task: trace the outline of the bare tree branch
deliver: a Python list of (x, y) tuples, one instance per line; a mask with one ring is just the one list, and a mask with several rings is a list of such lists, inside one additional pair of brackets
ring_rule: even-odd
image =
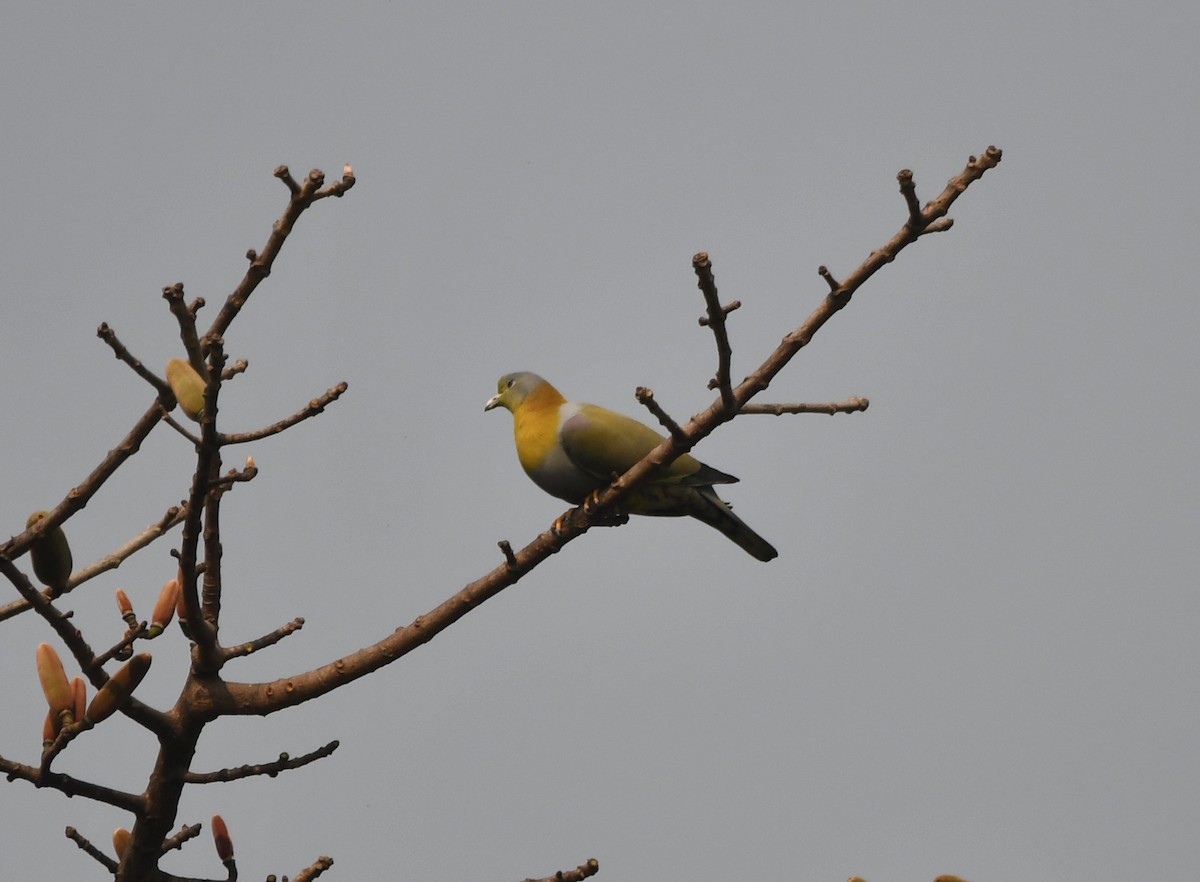
[(118, 867), (117, 862), (94, 847), (89, 840), (77, 831), (74, 827), (68, 826), (65, 830), (65, 836), (75, 842), (78, 847), (103, 866), (109, 873), (116, 874)]
[[(732, 349), (725, 318), (741, 303), (720, 304), (708, 253), (694, 255), (693, 267), (707, 310), (700, 323), (712, 329), (719, 359), (711, 387), (719, 392), (709, 406), (680, 426), (655, 400), (652, 391), (640, 386), (636, 395), (667, 430), (669, 436), (637, 464), (570, 510), (518, 552), (501, 540), (502, 562), (490, 572), (464, 586), (433, 609), (360, 650), (307, 671), (266, 683), (227, 682), (222, 675), (226, 662), (268, 648), (304, 626), (300, 617), (256, 640), (225, 648), (219, 638), (223, 586), (221, 508), (224, 493), (258, 473), (253, 461), (222, 474), (222, 446), (267, 438), (321, 412), (347, 390), (343, 382), (288, 418), (253, 432), (230, 434), (217, 431), (221, 385), (247, 368), (244, 360), (227, 367), (223, 336), (260, 282), (266, 277), (298, 219), (316, 200), (343, 195), (356, 181), (348, 165), (340, 181), (327, 185), (318, 169), (298, 183), (283, 165), (274, 172), (289, 190), (289, 201), (261, 252), (249, 250), (247, 270), (203, 335), (195, 328), (202, 297), (186, 304), (182, 283), (162, 289), (193, 367), (205, 378), (204, 405), (197, 432), (165, 414), (177, 403), (169, 385), (142, 364), (105, 324), (97, 332), (118, 357), (155, 389), (156, 400), (121, 443), (48, 514), (0, 547), (0, 570), (22, 599), (0, 609), (0, 620), (30, 608), (55, 631), (89, 681), (98, 689), (111, 679), (102, 665), (127, 652), (144, 631), (130, 610), (124, 638), (98, 658), (69, 612), (60, 609), (53, 596), (36, 588), (12, 561), (79, 510), (164, 418), (195, 446), (195, 468), (187, 499), (121, 549), (69, 578), (67, 590), (119, 564), (178, 524), (183, 524), (177, 549), (182, 621), (193, 644), (189, 674), (173, 707), (162, 712), (126, 695), (120, 712), (156, 735), (159, 748), (144, 791), (130, 794), (51, 771), (56, 755), (89, 730), (90, 721), (70, 723), (70, 715), (35, 767), (0, 758), (0, 773), (73, 796), (79, 795), (130, 811), (136, 819), (119, 866), (72, 829), (67, 835), (121, 880), (178, 879), (157, 869), (163, 850), (180, 847), (199, 833), (199, 824), (172, 834), (184, 785), (216, 783), (299, 768), (334, 752), (337, 741), (295, 759), (283, 754), (271, 763), (236, 766), (205, 773), (190, 771), (204, 726), (222, 716), (265, 715), (311, 700), (388, 665), (424, 644), (592, 527), (626, 522), (619, 505), (624, 495), (693, 447), (722, 424), (742, 414), (848, 413), (867, 409), (865, 397), (827, 403), (750, 403), (874, 273), (924, 234), (950, 229), (947, 213), (957, 196), (1002, 159), (1000, 151), (991, 147), (951, 181), (937, 198), (920, 207), (911, 173), (903, 170), (897, 177), (907, 214), (903, 227), (840, 282), (823, 266), (819, 272), (829, 289), (818, 306), (738, 386), (730, 379)], [(598, 872), (598, 862), (591, 860), (573, 870), (561, 871), (539, 882), (582, 880)], [(323, 856), (295, 876), (294, 882), (316, 879), (333, 864)], [(222, 855), (230, 881), (238, 872), (230, 854)]]
[[(741, 384), (731, 389), (732, 407), (721, 397), (697, 415), (604, 490), (596, 494), (595, 505), (584, 505), (568, 510), (548, 529), (489, 573), (468, 584), (438, 606), (370, 646), (312, 670), (269, 683), (224, 682), (218, 687), (198, 681), (189, 685), (188, 705), (204, 716), (271, 713), (316, 697), (383, 667), (420, 646), (511, 584), (594, 525), (600, 524), (630, 490), (687, 451), (722, 424), (733, 418), (755, 395), (762, 391), (824, 324), (848, 303), (852, 295), (879, 269), (919, 236), (921, 225), (913, 226), (910, 217), (901, 230), (850, 274)], [(921, 223), (925, 225), (945, 215), (953, 201), (974, 181), (1000, 161), (1000, 151), (990, 147), (982, 158), (971, 157), (967, 165), (922, 212)]]
[(304, 617), (297, 617), (290, 622), (271, 632), (255, 640), (233, 645), (224, 649), (224, 654), (226, 661), (234, 658), (243, 657), (273, 645), (302, 628), (305, 622)]
[(590, 859), (572, 870), (563, 871), (561, 870), (550, 876), (539, 879), (527, 879), (523, 882), (579, 882), (597, 873), (600, 865), (596, 859)]
[(709, 257), (706, 252), (698, 252), (692, 259), (693, 268), (697, 276), (698, 286), (703, 296), (707, 310), (706, 316), (700, 318), (699, 323), (710, 327), (713, 333), (718, 355), (718, 368), (715, 376), (709, 383), (709, 388), (718, 390), (727, 407), (733, 407), (731, 388), (731, 347), (727, 332), (725, 319), (726, 315), (740, 307), (740, 300), (723, 307), (720, 303)]
[(242, 281), (229, 296), (205, 336), (214, 337), (223, 335), (231, 323), (260, 282), (270, 274), (273, 263), (299, 217), (314, 201), (330, 196), (340, 196), (354, 185), (356, 180), (350, 167), (346, 167), (342, 180), (323, 189), (324, 173), (318, 170), (311, 171), (302, 185), (296, 183), (286, 166), (279, 166), (274, 174), (288, 186), (291, 198), (285, 212), (275, 223), (267, 243), (261, 252), (251, 251), (247, 253), (250, 265)]
[(767, 414), (777, 416), (787, 414), (816, 413), (824, 414), (849, 413), (865, 411), (869, 405), (869, 400), (864, 397), (854, 397), (842, 402), (811, 403), (746, 404), (738, 410), (738, 414)]
[(272, 425), (251, 432), (232, 434), (223, 434), (219, 436), (221, 445), (239, 444), (259, 440), (277, 434), (298, 423), (324, 412), (327, 406), (340, 398), (348, 390), (348, 384), (343, 381), (320, 396), (311, 400), (304, 408), (292, 415)]
[(649, 410), (672, 436), (682, 440), (682, 430), (676, 421), (665, 412), (655, 399), (653, 390), (647, 387), (639, 386), (635, 391), (635, 396), (639, 402)]
[[(59, 594), (60, 597), (70, 592), (76, 587), (102, 573), (119, 567), (122, 562), (163, 535), (183, 520), (183, 509), (179, 506), (172, 506), (158, 522), (151, 525), (134, 539), (87, 567), (76, 571)], [(23, 598), (0, 606), (0, 621), (24, 612), (31, 608), (30, 603)], [(47, 599), (51, 599), (48, 590), (42, 593)]]
[(180, 331), (180, 337), (188, 357), (188, 361), (202, 378), (207, 377), (201, 343), (198, 337), (196, 326), (196, 314), (205, 301), (198, 297), (190, 307), (184, 301), (184, 286), (182, 281), (163, 288), (162, 295), (167, 302), (172, 315), (176, 318)]
[(281, 754), (277, 760), (262, 764), (244, 765), (234, 768), (229, 768), (207, 773), (187, 772), (185, 776), (186, 783), (204, 784), (231, 781), (254, 776), (266, 775), (273, 778), (282, 771), (299, 768), (329, 756), (339, 747), (340, 742), (335, 740), (300, 757), (292, 758), (285, 753)]
[(60, 773), (43, 774), (38, 768), (0, 757), (0, 772), (4, 773), (8, 780), (25, 780), (39, 788), (52, 788), (69, 797), (79, 796), (119, 808), (134, 813), (144, 810), (144, 803), (140, 796), (88, 782)]
[(175, 397), (169, 384), (147, 368), (141, 360), (137, 359), (119, 339), (107, 323), (101, 323), (97, 330), (97, 335), (108, 345), (112, 348), (116, 357), (125, 363), (147, 382), (156, 389), (165, 409), (169, 410), (175, 403)]
[(33, 541), (55, 527), (61, 525), (74, 513), (81, 510), (111, 475), (130, 457), (138, 451), (142, 442), (159, 422), (163, 410), (157, 400), (136, 423), (133, 428), (118, 445), (109, 452), (95, 469), (43, 518), (17, 536), (0, 545), (0, 557), (11, 561), (25, 552)]

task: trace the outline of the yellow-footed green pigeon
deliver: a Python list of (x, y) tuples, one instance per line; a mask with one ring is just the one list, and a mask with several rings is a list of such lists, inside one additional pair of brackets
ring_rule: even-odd
[[(517, 455), (527, 475), (545, 492), (578, 506), (591, 493), (610, 484), (614, 475), (621, 475), (663, 441), (665, 436), (636, 420), (595, 405), (567, 401), (551, 384), (531, 372), (516, 372), (500, 377), (497, 394), (486, 402), (484, 411), (503, 406), (513, 414)], [(660, 516), (691, 516), (719, 530), (758, 560), (769, 561), (777, 556), (777, 550), (737, 517), (713, 489), (714, 484), (737, 482), (737, 478), (712, 468), (685, 453), (654, 477), (632, 490), (619, 505), (624, 512)]]

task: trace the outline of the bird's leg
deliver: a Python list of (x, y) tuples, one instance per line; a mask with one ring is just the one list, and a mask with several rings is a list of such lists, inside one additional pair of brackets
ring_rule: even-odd
[(599, 500), (604, 488), (598, 488), (588, 495), (580, 507), (592, 520), (594, 526), (619, 526), (628, 522), (629, 518), (628, 514), (619, 510), (611, 510), (605, 511), (601, 506)]
[(596, 514), (600, 507), (599, 499), (603, 488), (598, 488), (589, 494), (584, 500), (581, 507), (585, 514), (591, 516)]
[(565, 531), (566, 525), (575, 510), (574, 508), (556, 518), (551, 527), (551, 531), (557, 538), (562, 538)]

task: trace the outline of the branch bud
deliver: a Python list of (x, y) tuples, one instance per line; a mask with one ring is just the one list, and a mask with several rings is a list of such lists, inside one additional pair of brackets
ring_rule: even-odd
[(125, 703), (131, 693), (144, 677), (152, 661), (151, 654), (141, 653), (136, 655), (113, 675), (97, 693), (88, 707), (85, 719), (92, 724), (98, 724), (110, 716)]
[(227, 826), (221, 815), (213, 814), (211, 821), (211, 828), (215, 846), (218, 856), (225, 864), (234, 859), (234, 850)]
[(53, 647), (46, 643), (40, 643), (36, 651), (36, 660), (39, 679), (51, 711), (59, 715), (65, 712), (69, 715), (72, 711), (74, 702), (72, 690), (59, 655)]
[(74, 720), (78, 721), (83, 719), (86, 711), (87, 701), (87, 688), (85, 680), (81, 676), (76, 676), (71, 680), (72, 694), (72, 707)]
[(121, 588), (117, 588), (115, 594), (117, 603), (123, 620), (131, 627), (135, 627), (137, 623), (132, 604), (126, 593)]
[(161, 634), (176, 613), (176, 609), (180, 601), (181, 591), (178, 579), (172, 579), (163, 586), (154, 608), (151, 623), (146, 633), (147, 638), (153, 638)]
[(190, 419), (199, 422), (203, 419), (204, 413), (205, 381), (189, 363), (181, 359), (170, 359), (166, 366), (166, 374), (168, 382), (181, 408)]
[(122, 859), (127, 851), (130, 842), (131, 836), (130, 832), (124, 828), (117, 828), (112, 835), (112, 844), (118, 860)]
[[(73, 565), (72, 556), (65, 534), (60, 526), (56, 526), (31, 544), (30, 552), (34, 573), (43, 584), (52, 589), (56, 595), (62, 591), (70, 577)], [(26, 525), (27, 529), (46, 516), (49, 512), (37, 511), (30, 515)]]

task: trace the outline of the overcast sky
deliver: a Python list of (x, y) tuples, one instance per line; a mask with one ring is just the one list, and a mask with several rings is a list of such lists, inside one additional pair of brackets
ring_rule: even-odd
[[(183, 353), (160, 288), (179, 280), (214, 313), (287, 201), (271, 170), (355, 167), (358, 186), (306, 215), (225, 342), (252, 366), (222, 396), (223, 429), (238, 432), (276, 421), (344, 378), (350, 392), (322, 417), (251, 448), (262, 472), (224, 503), (225, 643), (254, 638), (301, 614), (308, 625), (275, 649), (225, 669), (246, 682), (305, 670), (381, 638), (497, 564), (499, 538), (523, 546), (565, 509), (526, 480), (514, 455), (509, 414), (481, 410), (502, 372), (534, 369), (571, 397), (642, 415), (632, 390), (643, 384), (680, 420), (707, 406), (715, 356), (689, 258), (707, 249), (723, 296), (744, 303), (731, 317), (735, 378), (751, 370), (824, 296), (818, 265), (844, 276), (905, 221), (895, 172), (911, 167), (923, 201), (991, 143), (1005, 158), (956, 203), (952, 231), (923, 239), (870, 282), (778, 379), (765, 400), (872, 400), (862, 415), (741, 418), (700, 445), (699, 458), (742, 479), (724, 494), (781, 555), (762, 565), (697, 521), (645, 520), (589, 534), (413, 655), (327, 699), (265, 719), (224, 721), (207, 729), (195, 766), (202, 771), (304, 753), (338, 737), (334, 757), (276, 779), (188, 789), (178, 823), (227, 818), (244, 879), (295, 872), (323, 853), (337, 860), (329, 879), (516, 880), (599, 859), (602, 880), (759, 878), (921, 880), (952, 872), (976, 882), (1193, 877), (1200, 810), (1196, 398), (1197, 113), (1199, 11), (1194, 3), (917, 3), (74, 4), (10, 7), (0, 30), (5, 179), (0, 244), (7, 290), (0, 330), (4, 536), (78, 484), (148, 406), (153, 393), (94, 336), (103, 320), (151, 367)], [(100, 868), (61, 835), (69, 823), (104, 847), (125, 814), (15, 782), (0, 786), (5, 877), (19, 879), (102, 878)], [(165, 426), (67, 527), (79, 567), (126, 541), (187, 494), (192, 450)], [(43, 712), (33, 649), (49, 632), (28, 615), (0, 625), (0, 754), (36, 764)], [(64, 602), (97, 647), (121, 636), (112, 591), (123, 586), (144, 617), (173, 566), (164, 541)], [(152, 739), (121, 717), (77, 741), (55, 767), (138, 792), (153, 754)], [(183, 679), (187, 644), (175, 629), (158, 642), (142, 698), (169, 707)], [(164, 862), (175, 873), (222, 875), (207, 837)]]

